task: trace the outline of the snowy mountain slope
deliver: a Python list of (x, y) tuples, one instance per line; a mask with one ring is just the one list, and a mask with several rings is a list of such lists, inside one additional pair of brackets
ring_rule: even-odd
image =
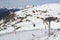
[(33, 29), (35, 30), (27, 30), (19, 31), (15, 33), (13, 32), (5, 34), (0, 35), (0, 40), (60, 40), (60, 30), (51, 30), (52, 35), (50, 36), (52, 37), (48, 37), (48, 30), (44, 29), (43, 30), (37, 29)]
[[(60, 4), (46, 4), (44, 5), (39, 6), (26, 9), (20, 11), (14, 12), (16, 13), (11, 12), (11, 14), (6, 17), (4, 18), (6, 19), (2, 19), (0, 23), (0, 33), (2, 33), (3, 31), (3, 33), (15, 31), (26, 30), (39, 29), (48, 29), (48, 25), (45, 23), (42, 22), (45, 20), (42, 20), (48, 17), (58, 17), (60, 21)], [(60, 25), (60, 22), (55, 22), (57, 23), (53, 22), (51, 24), (51, 28), (56, 28), (54, 29), (60, 28), (59, 26), (60, 26), (59, 23)], [(54, 27), (57, 26), (58, 25), (58, 27)], [(52, 25), (55, 24), (57, 25)], [(10, 30), (10, 28), (11, 28), (11, 29)]]
[[(41, 30), (38, 29), (34, 30), (26, 30), (17, 32), (14, 34), (13, 32), (11, 33), (6, 34), (2, 36), (0, 36), (0, 40), (33, 40), (37, 38), (38, 36), (38, 38), (48, 35), (46, 34), (48, 33), (44, 34), (46, 30)], [(40, 36), (40, 34), (41, 34), (41, 35)]]
[[(27, 19), (29, 19), (33, 21), (34, 22), (38, 22), (37, 21), (39, 22), (39, 20), (40, 20), (42, 24), (43, 20), (40, 19), (42, 18), (50, 17), (51, 16), (60, 18), (60, 14), (59, 16), (60, 12), (60, 4), (46, 4), (44, 5), (35, 7), (27, 9), (20, 11), (16, 12), (17, 14), (18, 15), (24, 17), (25, 13), (27, 15), (33, 16), (31, 17), (27, 17)], [(56, 23), (59, 24), (60, 22)], [(19, 15), (20, 14), (22, 15)], [(60, 20), (60, 19), (59, 18), (59, 20)], [(24, 21), (24, 20), (23, 19), (23, 21)], [(40, 25), (40, 27), (41, 27), (41, 26)], [(35, 21), (35, 20), (36, 20), (36, 21)]]

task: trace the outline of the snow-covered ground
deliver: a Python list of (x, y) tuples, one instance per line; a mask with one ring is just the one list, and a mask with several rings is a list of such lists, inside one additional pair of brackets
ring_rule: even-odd
[(60, 30), (51, 30), (51, 34), (52, 33), (50, 37), (48, 37), (48, 30), (46, 29), (47, 30), (43, 29), (39, 30), (41, 29), (32, 29), (34, 30), (29, 30), (19, 31), (15, 33), (15, 32), (8, 33), (0, 35), (0, 40), (59, 40), (60, 38)]
[[(55, 40), (54, 38), (52, 38), (53, 36), (52, 36), (48, 38), (48, 36), (47, 33), (45, 34), (46, 31), (49, 31), (47, 30), (48, 29), (48, 22), (46, 22), (44, 23), (44, 19), (48, 17), (57, 17), (58, 18), (58, 22), (57, 21), (53, 21), (51, 22), (51, 29), (60, 29), (60, 4), (45, 4), (46, 5), (36, 6), (36, 7), (31, 7), (32, 8), (24, 9), (24, 10), (21, 10), (14, 13), (13, 17), (11, 18), (11, 20), (6, 23), (4, 23), (5, 20), (2, 19), (0, 22), (0, 34), (1, 36), (0, 37), (1, 40), (4, 40), (6, 38), (6, 40), (10, 39), (9, 40), (45, 40), (45, 39), (48, 40), (49, 39), (52, 38), (51, 40)], [(36, 36), (38, 37), (38, 39), (35, 39), (35, 37), (32, 37), (32, 35), (35, 36), (36, 33)], [(57, 33), (57, 30), (56, 33), (57, 35), (60, 35), (60, 34)], [(27, 30), (27, 32), (23, 30)], [(10, 15), (13, 14), (12, 12)], [(29, 31), (29, 30), (32, 30), (32, 31)], [(38, 31), (37, 29), (39, 29)], [(18, 33), (17, 31), (19, 31)], [(22, 31), (24, 31), (23, 33)], [(46, 35), (45, 37), (44, 35)], [(59, 38), (59, 36), (57, 38)], [(33, 30), (36, 29), (36, 30)], [(15, 34), (16, 31), (16, 34)], [(34, 39), (31, 38), (34, 38)], [(14, 16), (14, 15), (16, 15)], [(11, 32), (13, 32), (11, 33)], [(3, 34), (5, 34), (3, 35)], [(20, 35), (18, 36), (18, 35)], [(42, 37), (40, 38), (40, 37)], [(8, 16), (9, 17), (9, 16)], [(9, 18), (8, 19), (9, 19)], [(13, 19), (14, 19), (14, 20)], [(26, 37), (26, 38), (25, 38)], [(57, 40), (57, 39), (56, 40)]]

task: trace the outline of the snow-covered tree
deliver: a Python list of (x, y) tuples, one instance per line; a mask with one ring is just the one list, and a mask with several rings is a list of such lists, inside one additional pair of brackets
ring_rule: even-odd
[(51, 21), (55, 21), (59, 19), (56, 17), (48, 17), (46, 18), (45, 18), (44, 22), (47, 22), (48, 20), (49, 24), (49, 27), (48, 34), (50, 38), (50, 25)]

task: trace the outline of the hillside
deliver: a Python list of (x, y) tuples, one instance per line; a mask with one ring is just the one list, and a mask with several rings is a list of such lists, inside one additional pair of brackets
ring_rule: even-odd
[(26, 30), (39, 29), (48, 29), (48, 22), (43, 23), (45, 18), (50, 17), (57, 17), (58, 19), (58, 20), (54, 22), (53, 20), (51, 23), (51, 29), (56, 29), (60, 28), (59, 25), (60, 27), (60, 4), (46, 4), (44, 5), (33, 7), (26, 9), (15, 12), (12, 12), (8, 15), (2, 18), (0, 22), (0, 34), (10, 32), (11, 32), (15, 31), (13, 32), (17, 31)]

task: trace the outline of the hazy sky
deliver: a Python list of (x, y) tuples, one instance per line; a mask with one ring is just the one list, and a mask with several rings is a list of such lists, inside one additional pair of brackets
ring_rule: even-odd
[(40, 5), (50, 3), (60, 3), (60, 0), (0, 0), (0, 6), (9, 7), (16, 7), (28, 5)]

